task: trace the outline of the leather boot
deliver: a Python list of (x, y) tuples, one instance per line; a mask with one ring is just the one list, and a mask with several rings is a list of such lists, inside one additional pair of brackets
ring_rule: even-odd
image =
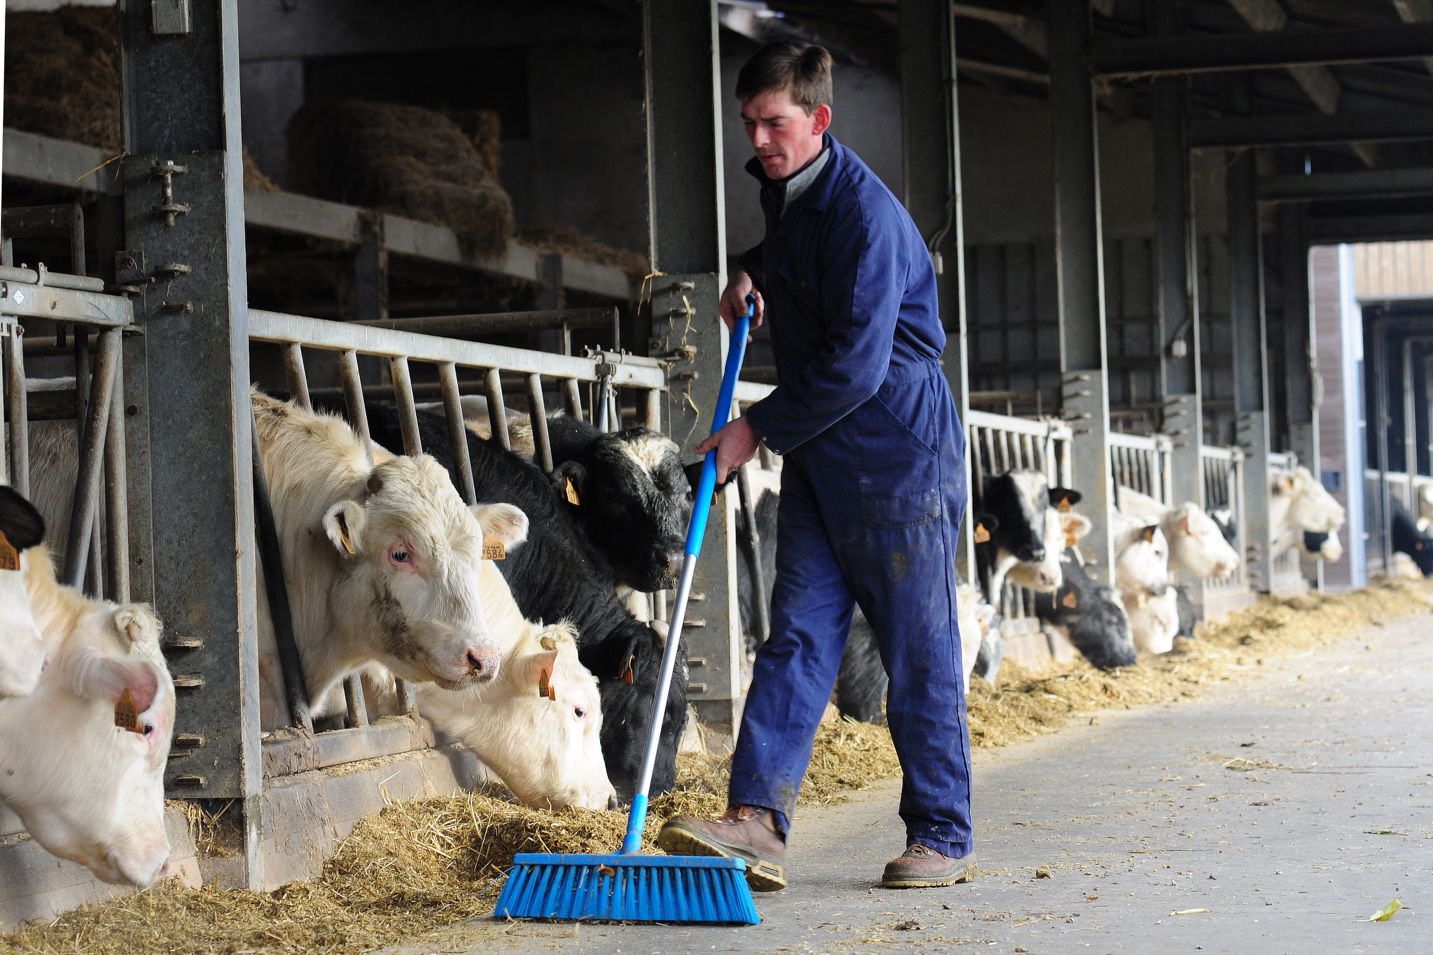
[(746, 864), (747, 881), (753, 891), (767, 892), (783, 890), (787, 885), (784, 867), (785, 841), (776, 831), (772, 814), (763, 808), (742, 805), (730, 807), (718, 820), (709, 821), (683, 816), (673, 818), (664, 825), (657, 839), (658, 846), (672, 855), (700, 855), (742, 859)]
[(882, 881), (883, 888), (896, 888), (938, 887), (973, 881), (976, 871), (976, 864), (973, 854), (958, 858), (951, 858), (922, 844), (912, 843), (901, 856), (886, 865)]

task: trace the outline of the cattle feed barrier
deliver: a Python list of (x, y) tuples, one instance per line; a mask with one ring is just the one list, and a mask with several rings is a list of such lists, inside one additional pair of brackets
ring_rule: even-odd
[[(249, 339), (280, 346), (289, 393), (302, 407), (311, 407), (305, 349), (334, 353), (349, 420), (366, 445), (369, 441), (365, 398), (389, 398), (398, 407), (404, 447), (392, 451), (410, 455), (422, 453), (414, 395), (413, 364), (435, 366), (448, 425), (448, 439), (461, 476), (459, 491), (466, 504), (477, 503), (461, 403), (463, 387), (481, 387), (493, 425), (506, 420), (505, 376), (522, 380), (525, 392), (521, 397), (533, 425), (534, 461), (548, 474), (554, 467), (546, 420), (546, 392), (553, 383), (568, 414), (583, 418), (582, 388), (596, 389), (599, 407), (592, 416), (604, 431), (620, 427), (621, 389), (635, 392), (644, 425), (659, 431), (661, 399), (666, 389), (666, 369), (656, 360), (607, 351), (576, 357), (439, 337), (377, 324), (346, 323), (251, 309), (248, 320)], [(299, 734), (277, 734), (263, 743), (266, 778), (433, 747), (433, 737), (426, 723), (416, 719), (412, 688), (399, 681), (406, 716), (369, 726), (361, 682), (354, 677), (345, 681), (346, 714), (341, 728), (323, 731), (311, 723), (290, 622), (281, 619), (288, 604), (258, 448), (254, 440), (256, 513), (264, 578), (279, 642), (292, 726), (305, 730)], [(390, 383), (365, 387), (359, 357), (386, 359)], [(492, 428), (503, 447), (512, 448), (507, 427)], [(457, 331), (461, 317), (445, 320), (444, 331)], [(461, 380), (460, 369), (478, 372), (476, 379)], [(471, 324), (477, 332), (484, 316), (474, 316)]]
[[(1296, 545), (1274, 556), (1270, 563), (1270, 593), (1277, 597), (1295, 596), (1308, 591), (1308, 580), (1304, 577), (1300, 564), (1301, 549)], [(1292, 477), (1298, 465), (1297, 457), (1292, 453), (1271, 453), (1267, 457), (1270, 485), (1284, 477)]]
[(1226, 512), (1233, 536), (1232, 545), (1241, 558), (1241, 564), (1226, 578), (1204, 578), (1191, 590), (1190, 599), (1200, 608), (1202, 619), (1215, 622), (1229, 613), (1254, 603), (1256, 598), (1250, 585), (1247, 568), (1247, 550), (1246, 511), (1244, 486), (1244, 453), (1240, 448), (1203, 445), (1200, 450), (1205, 509), (1211, 513)]

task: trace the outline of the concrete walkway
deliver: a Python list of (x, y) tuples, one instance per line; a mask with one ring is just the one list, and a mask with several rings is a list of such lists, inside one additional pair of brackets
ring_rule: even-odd
[[(844, 805), (801, 815), (791, 842), (788, 891), (756, 897), (765, 922), (752, 928), (474, 922), (401, 946), (395, 953), (521, 952), (612, 953), (975, 951), (987, 952), (1212, 953), (1431, 952), (1433, 948), (1433, 675), (1433, 616), (1409, 619), (1353, 637), (1333, 648), (1277, 663), (1258, 678), (1210, 691), (1196, 701), (1132, 711), (1105, 711), (1057, 734), (978, 757), (974, 785), (980, 879), (971, 886), (900, 892), (879, 889), (880, 868), (905, 845), (895, 809), (899, 784), (887, 784)], [(1361, 922), (1396, 896), (1408, 907), (1383, 923)]]

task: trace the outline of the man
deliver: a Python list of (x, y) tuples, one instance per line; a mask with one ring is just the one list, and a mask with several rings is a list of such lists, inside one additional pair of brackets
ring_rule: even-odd
[(889, 887), (948, 885), (974, 877), (969, 800), (969, 743), (965, 718), (954, 562), (958, 528), (966, 503), (963, 430), (939, 363), (944, 344), (933, 266), (920, 234), (899, 201), (857, 156), (830, 136), (831, 58), (823, 48), (777, 42), (761, 49), (740, 71), (736, 92), (756, 157), (746, 168), (760, 183), (767, 232), (761, 245), (742, 256), (721, 299), (720, 313), (729, 326), (756, 294), (758, 325), (769, 307), (779, 383), (774, 392), (698, 447), (699, 454), (716, 447), (719, 478), (752, 458), (761, 439), (784, 458), (770, 639), (759, 649), (733, 760), (728, 812), (715, 822), (679, 816), (664, 827), (658, 843), (669, 852), (741, 857), (756, 891), (785, 888), (785, 841), (818, 724), (830, 698), (856, 603), (872, 623), (890, 681), (886, 716), (905, 776), (900, 811), (907, 828), (907, 852), (886, 866), (883, 884)]

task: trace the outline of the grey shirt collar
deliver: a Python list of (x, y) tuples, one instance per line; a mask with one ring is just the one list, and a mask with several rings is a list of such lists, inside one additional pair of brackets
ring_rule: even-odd
[(781, 219), (785, 213), (815, 181), (831, 157), (832, 149), (828, 144), (814, 160), (801, 170), (783, 180), (769, 182), (768, 187), (775, 205), (777, 221)]

